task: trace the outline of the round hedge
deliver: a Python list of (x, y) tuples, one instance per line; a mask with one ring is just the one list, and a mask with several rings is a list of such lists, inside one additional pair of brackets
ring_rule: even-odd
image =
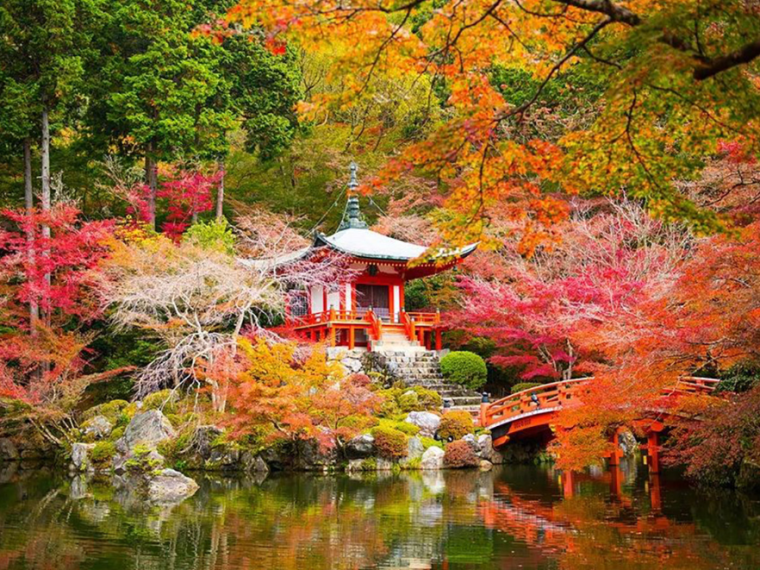
[(472, 389), (479, 389), (485, 384), (487, 376), (487, 368), (484, 360), (478, 355), (474, 353), (466, 351), (455, 351), (449, 353), (442, 358), (440, 362), (441, 370), (445, 378), (450, 381), (460, 384)]

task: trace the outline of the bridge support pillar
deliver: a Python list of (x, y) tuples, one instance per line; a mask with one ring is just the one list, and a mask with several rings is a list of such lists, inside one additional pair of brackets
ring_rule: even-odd
[(647, 433), (647, 450), (649, 473), (656, 474), (660, 472), (659, 451), (659, 434), (653, 430)]

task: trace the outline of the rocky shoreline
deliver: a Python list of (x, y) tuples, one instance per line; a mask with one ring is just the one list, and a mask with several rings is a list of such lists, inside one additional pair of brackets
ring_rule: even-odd
[(315, 441), (305, 440), (283, 444), (257, 451), (247, 449), (235, 442), (225, 442), (223, 429), (213, 425), (197, 426), (189, 436), (178, 434), (168, 417), (159, 408), (135, 412), (126, 426), (118, 426), (107, 413), (92, 416), (82, 425), (81, 438), (85, 440), (74, 443), (66, 450), (57, 449), (40, 438), (0, 438), (0, 465), (16, 461), (19, 469), (34, 467), (41, 461), (66, 469), (70, 476), (111, 476), (114, 486), (151, 503), (168, 503), (180, 501), (194, 494), (198, 488), (195, 481), (183, 473), (198, 471), (213, 472), (245, 473), (265, 476), (271, 471), (350, 472), (387, 472), (407, 470), (431, 471), (452, 468), (468, 468), (490, 470), (494, 464), (506, 463), (506, 456), (493, 448), (491, 436), (486, 433), (477, 435), (470, 433), (447, 445), (446, 450), (462, 447), (455, 461), (450, 459), (442, 443), (434, 440), (441, 418), (432, 412), (410, 412), (405, 421), (419, 431), (406, 439), (406, 451), (399, 457), (385, 457), (372, 434), (364, 433), (352, 439), (342, 448), (322, 449)]

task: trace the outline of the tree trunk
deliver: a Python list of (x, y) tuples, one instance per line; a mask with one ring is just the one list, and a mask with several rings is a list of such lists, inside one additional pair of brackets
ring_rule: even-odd
[[(33, 194), (32, 171), (31, 142), (28, 138), (23, 141), (24, 161), (24, 179), (25, 201), (25, 209), (28, 216), (33, 214), (34, 207)], [(30, 328), (31, 334), (35, 334), (36, 330), (36, 325), (39, 318), (39, 308), (36, 301), (33, 297), (29, 302), (30, 322)], [(34, 228), (29, 228), (26, 233), (27, 245), (27, 251), (30, 267), (33, 267), (35, 262), (34, 237)]]
[(225, 187), (225, 162), (223, 158), (218, 159), (218, 167), (220, 175), (219, 185), (218, 189), (216, 205), (216, 220), (221, 221), (223, 214), (223, 207)]
[[(49, 112), (46, 106), (44, 107), (42, 113), (42, 129), (41, 152), (41, 209), (43, 213), (49, 212), (51, 208), (50, 169), (50, 145)], [(49, 240), (51, 236), (49, 225), (42, 225), (42, 234), (43, 240)], [(50, 273), (46, 273), (44, 278), (48, 286), (51, 284), (51, 277)], [(49, 256), (49, 251), (45, 250), (43, 254), (44, 259)], [(50, 315), (48, 314), (46, 320), (48, 323)]]
[(149, 188), (148, 205), (149, 223), (153, 229), (156, 229), (156, 209), (157, 187), (157, 174), (156, 163), (153, 154), (153, 143), (149, 143), (145, 158), (145, 175), (146, 183)]

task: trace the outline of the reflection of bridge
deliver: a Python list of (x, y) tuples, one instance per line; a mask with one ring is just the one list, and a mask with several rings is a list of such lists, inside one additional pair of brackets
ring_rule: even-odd
[[(561, 411), (576, 408), (583, 405), (583, 395), (588, 392), (592, 378), (583, 378), (546, 384), (522, 391), (491, 403), (483, 403), (480, 412), (480, 425), (487, 428), (491, 431), (495, 447), (503, 446), (512, 439), (535, 437), (550, 438), (552, 425)], [(708, 394), (714, 390), (718, 380), (706, 378), (688, 377), (679, 380), (675, 386), (663, 390), (657, 404), (659, 416), (663, 416), (662, 410), (672, 409), (678, 400), (685, 395)], [(654, 471), (658, 471), (658, 434), (666, 427), (659, 421), (641, 419), (641, 426), (647, 434), (647, 448), (652, 461), (651, 467)], [(614, 455), (618, 453), (619, 447), (614, 445)], [(617, 463), (618, 457), (612, 456), (613, 463)], [(614, 443), (617, 444), (617, 432), (614, 436)]]
[[(658, 474), (651, 474), (646, 486), (650, 501), (650, 510), (646, 516), (637, 516), (633, 519), (626, 516), (611, 516), (609, 511), (595, 513), (584, 508), (576, 509), (573, 505), (585, 505), (589, 497), (575, 497), (578, 484), (588, 480), (609, 484), (611, 502), (606, 502), (614, 512), (616, 504), (622, 510), (631, 508), (633, 499), (622, 492), (624, 474), (618, 465), (600, 476), (591, 476), (585, 473), (566, 472), (561, 474), (563, 501), (548, 503), (516, 492), (505, 482), (496, 482), (494, 500), (479, 504), (479, 512), (486, 528), (496, 528), (530, 545), (550, 553), (578, 552), (582, 547), (584, 529), (603, 522), (605, 529), (613, 529), (619, 537), (633, 537), (638, 539), (643, 535), (655, 534), (664, 538), (695, 533), (695, 525), (687, 523), (673, 522), (662, 513), (660, 480)], [(665, 556), (672, 554), (670, 550), (675, 544), (663, 539), (662, 549)]]

